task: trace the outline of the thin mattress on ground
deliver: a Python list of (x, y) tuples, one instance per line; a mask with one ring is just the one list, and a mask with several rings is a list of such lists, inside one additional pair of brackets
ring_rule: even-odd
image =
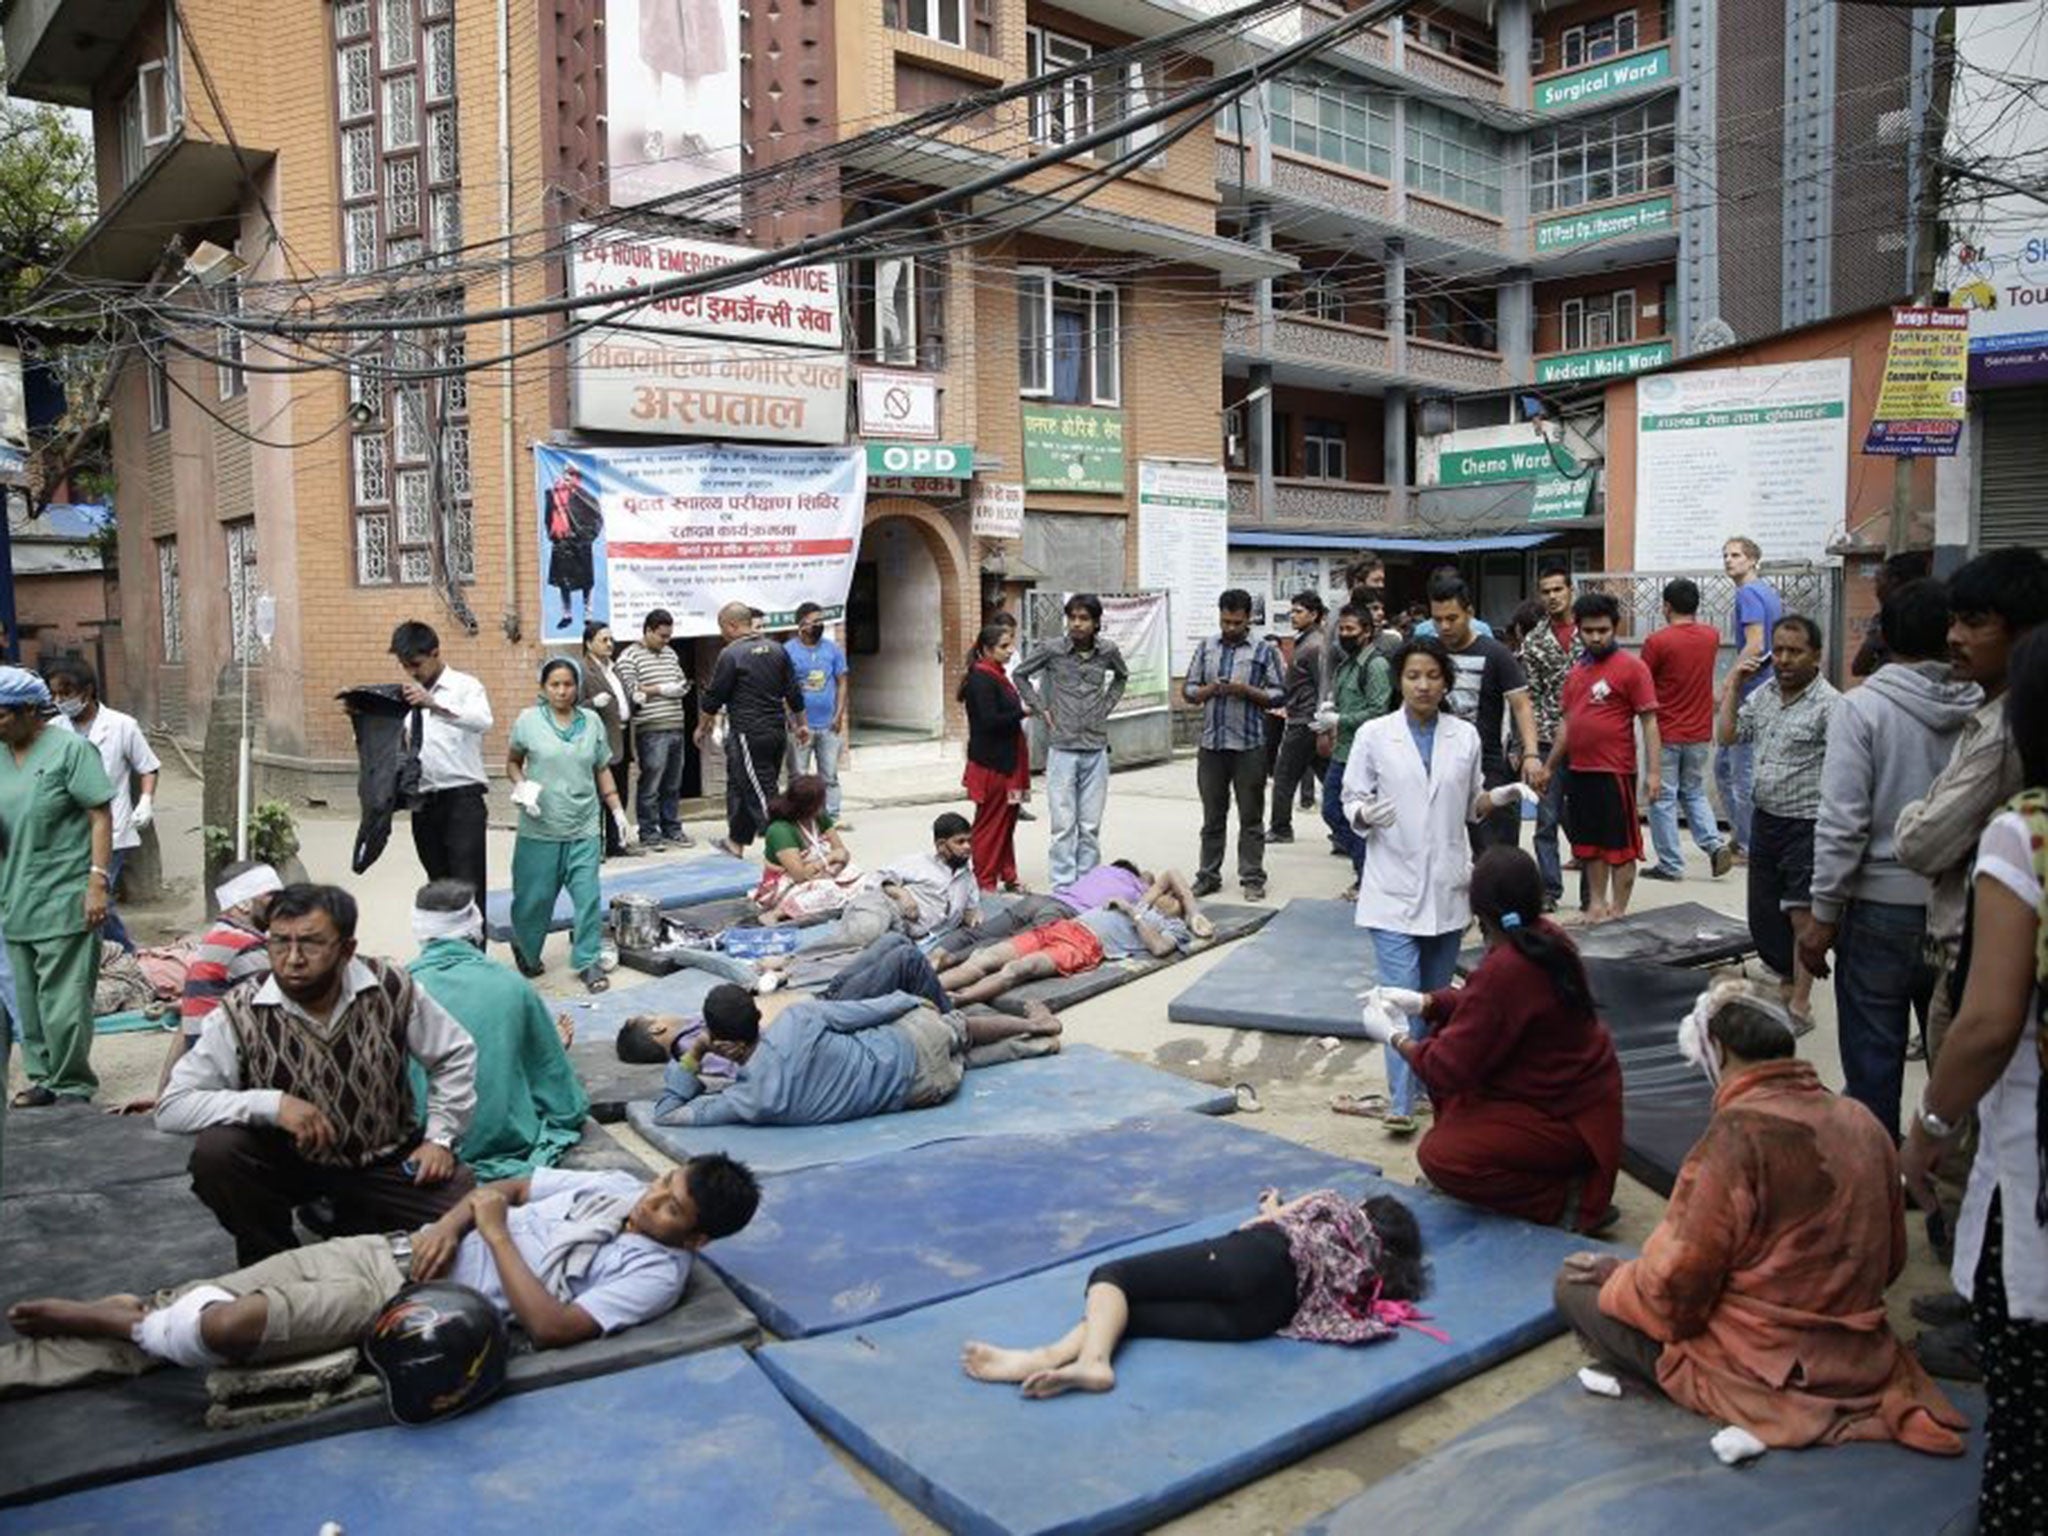
[(1168, 1018), (1174, 1022), (1353, 1038), (1361, 1037), (1359, 994), (1378, 980), (1370, 937), (1355, 925), (1352, 903), (1328, 899), (1299, 898), (1288, 903), (1250, 942), (1239, 946), (1180, 993), (1169, 1005)]
[(1621, 961), (1587, 960), (1586, 969), (1595, 1004), (1614, 1041), (1624, 1078), (1624, 1171), (1659, 1194), (1669, 1196), (1681, 1164), (1705, 1128), (1712, 1111), (1713, 1090), (1699, 1069), (1681, 1057), (1676, 1045), (1677, 1029), (1707, 981), (1700, 971), (1671, 966)]
[[(657, 863), (601, 877), (601, 899), (607, 906), (616, 895), (635, 894), (652, 897), (664, 911), (744, 895), (760, 880), (760, 865), (716, 852), (682, 860)], [(511, 892), (496, 889), (487, 896), (485, 911), (488, 933), (495, 940), (511, 939)], [(556, 899), (549, 931), (564, 931), (572, 926), (573, 908), (565, 892)]]
[[(1755, 946), (1746, 922), (1692, 901), (1642, 909), (1610, 922), (1568, 930), (1584, 959), (1640, 962), (1693, 967), (1708, 966), (1733, 960), (1752, 952)], [(1484, 956), (1483, 946), (1476, 943), (1464, 947), (1457, 960), (1460, 973), (1469, 973)]]
[[(992, 1006), (1015, 1015), (1022, 1015), (1030, 1002), (1041, 1002), (1056, 1012), (1178, 963), (1185, 956), (1175, 955), (1160, 957), (1147, 955), (1106, 962), (1091, 971), (1030, 982), (999, 997)], [(1257, 933), (1276, 918), (1275, 910), (1264, 906), (1210, 903), (1202, 909), (1215, 925), (1214, 936), (1188, 953), (1198, 954), (1225, 943)]]

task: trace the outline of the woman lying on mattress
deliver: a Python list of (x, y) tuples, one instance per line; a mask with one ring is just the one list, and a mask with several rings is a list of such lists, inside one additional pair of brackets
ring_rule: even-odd
[(1116, 1384), (1111, 1360), (1125, 1336), (1239, 1343), (1275, 1335), (1311, 1342), (1364, 1343), (1385, 1338), (1418, 1316), (1410, 1305), (1426, 1287), (1420, 1231), (1410, 1210), (1391, 1196), (1379, 1195), (1357, 1203), (1324, 1189), (1283, 1204), (1279, 1190), (1267, 1189), (1261, 1194), (1257, 1216), (1230, 1233), (1102, 1264), (1088, 1276), (1083, 1320), (1058, 1341), (1033, 1349), (1011, 1349), (971, 1341), (962, 1348), (962, 1367), (977, 1380), (1020, 1384), (1024, 1397), (1049, 1398), (1071, 1390), (1107, 1392)]

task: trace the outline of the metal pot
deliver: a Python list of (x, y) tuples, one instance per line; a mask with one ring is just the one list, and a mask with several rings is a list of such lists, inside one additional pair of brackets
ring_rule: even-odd
[(610, 905), (611, 923), (619, 948), (623, 951), (647, 951), (658, 947), (662, 938), (662, 916), (658, 902), (652, 897), (642, 894), (622, 894), (614, 897)]

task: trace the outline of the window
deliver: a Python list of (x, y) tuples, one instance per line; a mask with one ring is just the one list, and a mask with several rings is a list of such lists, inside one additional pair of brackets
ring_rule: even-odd
[(337, 140), (340, 164), (342, 267), (347, 274), (363, 275), (410, 262), (445, 264), (461, 249), (460, 164), (456, 109), (457, 59), (449, 5), (421, 0), (344, 0), (332, 7), (337, 88)]
[(226, 569), (234, 659), (245, 664), (253, 663), (260, 655), (260, 644), (255, 633), (255, 600), (261, 589), (257, 555), (256, 523), (251, 519), (225, 523), (227, 554)]
[(1532, 72), (1540, 72), (1543, 67), (1545, 55), (1545, 45), (1543, 37), (1539, 33), (1531, 38), (1529, 66)]
[(1393, 124), (1391, 98), (1333, 79), (1297, 76), (1273, 81), (1269, 92), (1272, 144), (1379, 177), (1390, 177)]
[(119, 118), (121, 174), (124, 186), (138, 178), (159, 151), (175, 137), (182, 124), (182, 106), (175, 66), (166, 58), (139, 65), (133, 85), (121, 104)]
[(914, 366), (917, 361), (917, 298), (916, 263), (911, 257), (878, 260), (875, 264), (874, 297), (874, 361), (883, 365)]
[(1410, 187), (1426, 195), (1497, 214), (1502, 206), (1502, 138), (1494, 129), (1417, 100), (1409, 104), (1407, 130), (1407, 170)]
[(1120, 400), (1119, 348), (1120, 344), (1119, 295), (1114, 286), (1061, 278), (1041, 269), (1019, 272), (1020, 394), (1071, 403), (1113, 406)]
[(902, 0), (901, 13), (905, 29), (938, 41), (959, 46), (965, 43), (965, 0)]
[(1304, 419), (1304, 459), (1303, 476), (1310, 479), (1345, 480), (1346, 450), (1344, 427), (1341, 421), (1310, 417)]
[[(1083, 71), (1060, 80), (1030, 98), (1030, 134), (1035, 141), (1052, 144), (1062, 144), (1093, 131), (1092, 77)], [(1089, 44), (1037, 27), (1026, 28), (1027, 75), (1034, 77), (1086, 63), (1095, 51)]]
[(149, 431), (154, 432), (166, 430), (170, 424), (171, 388), (167, 363), (161, 341), (152, 341), (144, 343)]
[(1634, 50), (1638, 45), (1637, 16), (1633, 9), (1603, 19), (1566, 29), (1561, 40), (1563, 68), (1573, 68)]
[(1454, 284), (1440, 293), (1418, 292), (1408, 301), (1406, 313), (1408, 334), (1422, 340), (1488, 352), (1498, 350), (1496, 292), (1468, 290)]
[[(362, 407), (368, 418), (351, 433), (348, 474), (354, 510), (357, 575), (361, 584), (427, 584), (443, 570), (456, 581), (474, 578), (473, 498), (466, 379), (461, 372), (467, 352), (457, 337), (422, 341), (417, 334), (403, 332), (374, 342), (351, 357), (349, 387), (351, 403)], [(430, 296), (427, 307), (459, 304), (459, 294)]]
[(182, 601), (177, 542), (174, 537), (156, 540), (156, 550), (159, 581), (160, 617), (163, 660), (166, 664), (183, 662), (184, 657), (182, 620)]
[(241, 278), (239, 274), (224, 282), (217, 291), (217, 302), (224, 320), (216, 332), (217, 376), (219, 398), (225, 401), (247, 393), (247, 376), (244, 370), (245, 344), (243, 335), (236, 324), (242, 312)]
[(1634, 342), (1637, 332), (1637, 296), (1632, 288), (1609, 293), (1565, 299), (1560, 307), (1560, 334), (1562, 351), (1572, 351), (1595, 349)]
[(1530, 138), (1531, 213), (1540, 214), (1640, 195), (1672, 186), (1674, 149), (1673, 104), (1668, 97), (1597, 118), (1545, 129)]

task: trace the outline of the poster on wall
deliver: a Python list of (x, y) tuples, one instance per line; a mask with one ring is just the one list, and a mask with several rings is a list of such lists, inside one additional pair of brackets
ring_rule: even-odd
[(1196, 646), (1215, 626), (1217, 596), (1230, 586), (1228, 563), (1228, 485), (1222, 465), (1141, 459), (1138, 480), (1139, 585), (1168, 593), (1171, 603), (1170, 664), (1174, 675), (1183, 675)]
[(1961, 309), (1895, 305), (1892, 328), (1878, 400), (1862, 451), (1871, 455), (1947, 457), (1955, 456), (1967, 407), (1969, 312)]
[(542, 625), (547, 641), (579, 643), (586, 620), (613, 623), (636, 636), (644, 613), (659, 606), (673, 613), (678, 637), (715, 635), (717, 608), (736, 599), (764, 610), (769, 628), (792, 623), (798, 603), (818, 601), (833, 620), (843, 613), (860, 538), (866, 491), (866, 461), (858, 449), (781, 449), (722, 444), (573, 450), (536, 443), (534, 453)]
[(1969, 310), (1969, 385), (1974, 388), (2010, 387), (2048, 382), (2048, 234), (1998, 230), (1956, 244), (1946, 264), (1952, 303)]
[(1103, 613), (1101, 633), (1117, 645), (1125, 661), (1128, 673), (1125, 691), (1111, 717), (1122, 718), (1167, 709), (1170, 684), (1169, 635), (1170, 603), (1166, 592), (1102, 595)]
[(610, 204), (617, 209), (660, 199), (677, 199), (659, 211), (720, 220), (737, 218), (738, 198), (722, 198), (713, 206), (681, 195), (740, 172), (742, 134), (740, 0), (607, 0), (605, 11), (605, 102)]
[(1844, 526), (1847, 496), (1849, 359), (1831, 359), (1790, 364), (1674, 373), (1647, 377), (1638, 383), (1635, 568), (1648, 571), (1717, 569), (1725, 540), (1742, 534), (1758, 542), (1768, 559), (1833, 563), (1826, 546)]

